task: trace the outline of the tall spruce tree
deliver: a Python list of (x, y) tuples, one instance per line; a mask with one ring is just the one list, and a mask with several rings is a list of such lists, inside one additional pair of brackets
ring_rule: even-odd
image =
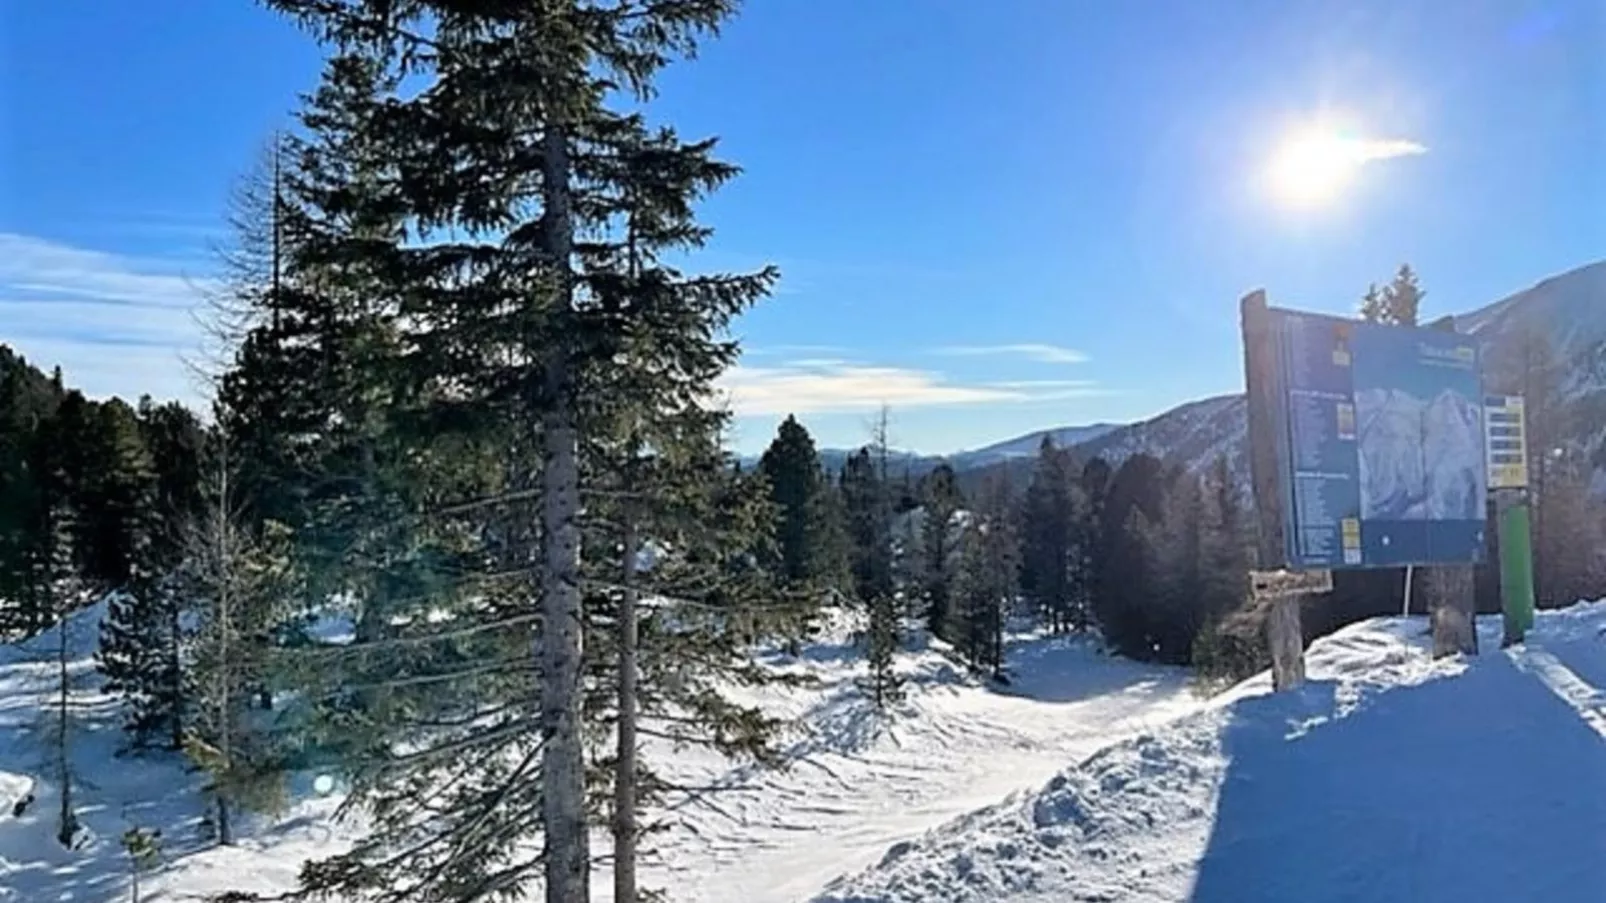
[[(335, 658), (382, 657), (392, 674), (371, 702), (350, 713), (366, 742), (356, 798), (373, 810), (375, 834), (350, 854), (307, 867), (303, 883), (309, 890), (397, 899), (472, 901), (516, 893), (542, 873), (548, 900), (585, 900), (589, 894), (589, 831), (598, 798), (586, 767), (585, 713), (594, 700), (581, 678), (607, 649), (595, 573), (618, 554), (586, 542), (617, 483), (627, 443), (621, 406), (648, 427), (642, 451), (661, 455), (699, 442), (653, 444), (653, 430), (717, 431), (711, 383), (736, 352), (721, 336), (726, 323), (767, 289), (775, 274), (685, 276), (657, 259), (700, 244), (708, 234), (689, 217), (692, 203), (735, 173), (711, 159), (712, 142), (687, 143), (611, 106), (620, 90), (648, 98), (654, 73), (732, 14), (729, 0), (657, 4), (543, 0), (468, 8), (449, 2), (271, 0), (334, 48), (317, 101), (304, 118), (310, 136), (298, 165), (346, 188), (308, 192), (311, 234), (298, 253), (305, 262), (354, 262), (368, 284), (363, 296), (395, 305), (386, 327), (402, 331), (360, 370), (392, 398), (350, 409), (385, 418), (359, 447), (378, 450), (373, 469), (411, 533), (372, 543), (376, 560), (434, 558), (412, 594), (389, 593), (381, 630)], [(374, 236), (329, 217), (336, 208), (404, 222), (407, 231)], [(448, 787), (431, 813), (410, 805), (424, 785)], [(545, 850), (534, 856), (523, 841), (539, 825)], [(677, 670), (692, 667), (696, 649), (678, 645)], [(538, 683), (519, 645), (538, 647)], [(340, 170), (354, 154), (366, 158), (366, 169)]]
[(768, 480), (772, 502), (779, 507), (779, 572), (785, 580), (794, 583), (821, 578), (826, 572), (821, 545), (824, 538), (821, 522), (822, 494), (825, 489), (824, 479), (815, 445), (807, 430), (791, 415), (779, 425), (776, 437), (760, 459), (759, 467)]
[(923, 479), (920, 485), (923, 514), (921, 544), (921, 586), (926, 608), (925, 614), (928, 628), (932, 634), (952, 640), (950, 632), (954, 583), (959, 561), (958, 551), (963, 530), (958, 518), (964, 503), (953, 468), (946, 462), (942, 462)]

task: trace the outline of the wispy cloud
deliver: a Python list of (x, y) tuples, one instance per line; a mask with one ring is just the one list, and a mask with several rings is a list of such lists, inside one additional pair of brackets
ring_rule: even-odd
[(1355, 162), (1369, 162), (1423, 154), (1427, 153), (1427, 147), (1417, 142), (1401, 139), (1352, 139), (1344, 143)]
[(742, 416), (867, 412), (884, 405), (903, 410), (928, 407), (985, 404), (1017, 404), (1101, 394), (1102, 390), (1092, 381), (1055, 380), (977, 383), (956, 382), (939, 373), (899, 367), (858, 364), (836, 360), (798, 360), (771, 367), (742, 365), (734, 368), (721, 379), (720, 386), (735, 413)]
[(1032, 343), (1016, 343), (1018, 344), (945, 346), (933, 350), (937, 354), (953, 356), (1012, 356), (1043, 363), (1066, 364), (1082, 363), (1088, 361), (1088, 356), (1082, 352), (1050, 344)]
[(72, 246), (24, 235), (0, 232), (0, 341), (13, 346), (40, 367), (62, 366), (69, 383), (94, 396), (120, 395), (129, 398), (144, 394), (194, 402), (199, 392), (183, 360), (198, 356), (204, 334), (195, 317), (196, 307), (214, 283), (164, 260), (131, 258)]

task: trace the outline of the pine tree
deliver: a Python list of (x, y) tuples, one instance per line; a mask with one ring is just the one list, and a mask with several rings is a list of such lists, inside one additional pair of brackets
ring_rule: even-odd
[(1368, 322), (1377, 323), (1389, 322), (1390, 314), (1389, 306), (1377, 284), (1373, 283), (1369, 285), (1360, 303), (1359, 313), (1362, 319)]
[(1107, 641), (1120, 652), (1136, 659), (1151, 659), (1155, 652), (1155, 638), (1145, 604), (1154, 593), (1156, 526), (1162, 522), (1165, 499), (1165, 467), (1157, 458), (1139, 453), (1127, 459), (1111, 479), (1102, 500), (1100, 523), (1101, 545), (1095, 577), (1095, 613)]
[(883, 491), (879, 484), (871, 449), (867, 445), (846, 459), (839, 480), (839, 491), (849, 552), (854, 597), (864, 603), (878, 595), (891, 595), (892, 560), (890, 546), (883, 542), (883, 529), (880, 519), (880, 499)]
[(899, 607), (895, 598), (890, 594), (882, 593), (868, 599), (868, 624), (866, 640), (867, 673), (864, 686), (876, 708), (882, 710), (904, 699), (903, 680), (896, 667), (896, 655), (902, 644)]
[(1065, 632), (1087, 621), (1073, 583), (1079, 572), (1077, 529), (1085, 504), (1073, 479), (1072, 462), (1068, 451), (1056, 448), (1051, 435), (1045, 435), (1040, 446), (1038, 459), (1022, 503), (1021, 532), (1023, 538), (1021, 582), (1023, 592), (1037, 610), (1047, 617), (1055, 632)]
[(1393, 279), (1382, 291), (1381, 295), (1386, 316), (1383, 321), (1401, 326), (1412, 327), (1418, 325), (1420, 305), (1425, 293), (1420, 287), (1416, 274), (1409, 265), (1402, 263)]
[(964, 503), (953, 468), (944, 461), (931, 471), (921, 483), (923, 517), (921, 543), (921, 576), (928, 628), (933, 635), (951, 639), (947, 632), (950, 626), (953, 589), (958, 562), (957, 550), (961, 533), (958, 517)]
[(128, 708), (127, 728), (133, 747), (140, 748), (162, 741), (173, 751), (181, 748), (189, 692), (181, 652), (184, 636), (181, 621), (184, 605), (177, 574), (183, 555), (180, 528), (198, 510), (201, 428), (192, 413), (176, 403), (157, 407), (145, 398), (138, 409), (139, 466), (127, 470), (139, 480), (130, 486), (138, 509), (122, 519), (131, 532), (129, 576), (109, 602), (107, 618), (103, 622), (97, 661), (108, 681), (107, 689), (122, 695)]
[(780, 508), (779, 549), (779, 571), (785, 580), (794, 583), (819, 579), (827, 573), (822, 559), (821, 498), (825, 485), (813, 439), (795, 417), (787, 416), (778, 429), (777, 436), (760, 459), (759, 467), (768, 480), (772, 501)]
[(1010, 490), (1002, 478), (993, 478), (985, 484), (979, 494), (970, 526), (965, 532), (957, 592), (959, 625), (955, 631), (967, 660), (973, 669), (989, 671), (995, 679), (1004, 679), (1004, 633), (1009, 613), (1019, 588), (1020, 548), (1010, 507)]
[[(734, 10), (728, 0), (600, 5), (574, 0), (465, 8), (460, 4), (272, 0), (335, 48), (306, 124), (298, 187), (310, 215), (296, 255), (310, 275), (362, 278), (361, 297), (393, 308), (349, 317), (369, 357), (340, 385), (337, 427), (370, 422), (351, 443), (359, 478), (329, 489), (330, 501), (397, 513), (384, 520), (361, 516), (362, 594), (376, 630), (334, 657), (342, 669), (366, 659), (389, 669), (362, 704), (330, 712), (350, 719), (357, 795), (374, 817), (374, 841), (304, 871), (304, 887), (338, 894), (455, 901), (513, 894), (543, 871), (548, 900), (584, 900), (589, 894), (589, 827), (600, 807), (596, 772), (586, 769), (586, 713), (616, 695), (581, 680), (606, 650), (607, 593), (592, 588), (617, 551), (595, 546), (608, 492), (617, 492), (628, 413), (657, 430), (716, 431), (711, 382), (734, 359), (735, 344), (718, 340), (729, 320), (766, 290), (774, 274), (685, 276), (657, 259), (699, 245), (708, 233), (689, 218), (692, 203), (735, 173), (711, 159), (712, 142), (690, 143), (609, 108), (619, 89), (647, 96), (654, 71), (684, 54)], [(407, 232), (366, 234), (349, 220), (399, 218)], [(450, 788), (428, 814), (412, 803), (430, 785)], [(539, 823), (546, 849), (536, 858), (520, 842)], [(400, 562), (410, 575), (407, 592), (380, 579)], [(398, 859), (394, 843), (421, 830), (427, 839)], [(651, 441), (644, 453), (705, 446)], [(537, 644), (540, 682), (534, 681), (527, 650)]]
[(121, 837), (121, 843), (129, 862), (131, 885), (131, 903), (141, 903), (140, 880), (143, 875), (155, 869), (160, 860), (161, 852), (161, 829), (149, 829), (133, 826), (124, 831)]
[(1421, 288), (1416, 274), (1409, 264), (1402, 264), (1388, 284), (1380, 288), (1375, 283), (1370, 285), (1360, 304), (1359, 312), (1362, 319), (1374, 323), (1411, 327), (1418, 325), (1420, 305), (1425, 293)]

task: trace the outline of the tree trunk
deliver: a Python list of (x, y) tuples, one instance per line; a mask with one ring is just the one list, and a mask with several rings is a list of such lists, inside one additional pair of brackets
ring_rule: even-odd
[(173, 683), (170, 689), (172, 696), (171, 731), (170, 743), (174, 751), (183, 750), (184, 710), (183, 698), (184, 690), (184, 674), (181, 656), (182, 628), (180, 607), (175, 599), (169, 606), (169, 634), (168, 665)]
[(227, 799), (221, 791), (215, 794), (216, 819), (219, 845), (232, 845), (232, 830), (230, 818), (230, 810)]
[(59, 680), (57, 737), (58, 773), (61, 786), (58, 839), (63, 846), (70, 849), (77, 832), (75, 818), (72, 809), (72, 789), (69, 746), (68, 713), (69, 704), (68, 695), (69, 685), (67, 627), (68, 614), (67, 605), (58, 606), (58, 676)]
[(545, 245), (558, 282), (555, 304), (556, 340), (545, 352), (544, 392), (541, 539), (544, 564), (542, 595), (541, 703), (543, 744), (542, 809), (545, 838), (546, 903), (589, 903), (589, 846), (585, 801), (585, 773), (581, 727), (582, 607), (580, 561), (578, 432), (575, 421), (571, 365), (568, 352), (572, 342), (572, 222), (568, 181), (571, 168), (565, 130), (557, 123), (550, 125), (544, 141), (543, 184), (546, 226)]
[(221, 761), (221, 773), (214, 776), (218, 813), (218, 837), (220, 845), (232, 845), (232, 836), (228, 820), (228, 806), (226, 796), (227, 777), (232, 770), (232, 684), (230, 679), (229, 638), (233, 629), (231, 605), (230, 586), (233, 569), (228, 500), (229, 490), (226, 446), (219, 464), (219, 494), (217, 515), (218, 571), (218, 608), (215, 626), (219, 643), (217, 667), (218, 681), (216, 691), (217, 728)]
[(614, 903), (637, 903), (637, 825), (636, 821), (637, 799), (637, 733), (638, 631), (635, 568), (639, 539), (633, 517), (627, 514), (623, 546), (624, 557), (623, 586), (619, 615), (619, 670), (617, 774), (615, 779), (614, 862)]

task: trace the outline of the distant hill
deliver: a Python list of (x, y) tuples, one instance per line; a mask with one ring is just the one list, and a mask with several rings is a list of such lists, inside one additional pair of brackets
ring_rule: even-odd
[[(1485, 383), (1490, 391), (1503, 391), (1511, 375), (1502, 371), (1500, 362), (1512, 359), (1520, 339), (1529, 329), (1548, 339), (1564, 372), (1560, 380), (1576, 434), (1566, 437), (1566, 442), (1591, 457), (1596, 468), (1596, 487), (1606, 493), (1606, 261), (1600, 261), (1545, 280), (1524, 291), (1455, 318), (1458, 330), (1477, 337), (1486, 360)], [(1218, 456), (1224, 456), (1241, 481), (1247, 484), (1247, 413), (1242, 394), (1232, 394), (1190, 402), (1145, 421), (1114, 429), (1075, 446), (1085, 458), (1100, 456), (1115, 465), (1140, 451), (1196, 469), (1209, 466)]]
[[(1487, 361), (1485, 379), (1488, 390), (1499, 392), (1510, 375), (1502, 372), (1498, 362), (1512, 358), (1514, 347), (1529, 329), (1548, 338), (1563, 368), (1561, 383), (1578, 434), (1566, 437), (1567, 442), (1592, 458), (1597, 469), (1596, 488), (1606, 495), (1606, 261), (1598, 262), (1544, 280), (1530, 288), (1455, 318), (1458, 330), (1477, 337)], [(1073, 447), (1085, 458), (1102, 457), (1115, 466), (1134, 454), (1145, 453), (1197, 470), (1224, 456), (1242, 485), (1247, 485), (1247, 414), (1242, 394), (1230, 394), (1189, 402), (1149, 419), (1127, 425), (1103, 423), (1045, 429), (977, 449), (941, 456), (899, 452), (894, 454), (891, 471), (921, 476), (946, 458), (963, 476), (962, 485), (975, 486), (988, 473), (1005, 473), (1022, 486), (1043, 436), (1052, 433), (1058, 445)], [(820, 454), (826, 469), (836, 473), (853, 450), (824, 448)]]

